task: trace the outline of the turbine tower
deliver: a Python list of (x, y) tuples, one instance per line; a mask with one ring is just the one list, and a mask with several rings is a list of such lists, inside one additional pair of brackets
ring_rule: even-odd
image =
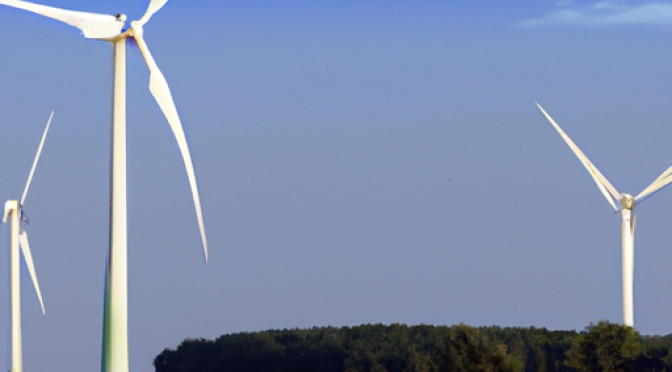
[(86, 38), (107, 41), (113, 44), (113, 98), (110, 218), (110, 242), (107, 260), (105, 288), (103, 332), (102, 371), (111, 372), (128, 371), (127, 276), (127, 208), (126, 185), (126, 40), (132, 37), (136, 42), (148, 67), (150, 74), (149, 88), (167, 120), (177, 141), (185, 166), (193, 198), (206, 264), (208, 260), (207, 243), (201, 209), (200, 199), (191, 157), (182, 125), (166, 80), (151, 54), (145, 41), (143, 28), (153, 15), (164, 6), (167, 0), (151, 0), (145, 14), (138, 20), (130, 23), (130, 28), (124, 30), (126, 16), (122, 14), (106, 15), (61, 9), (19, 0), (0, 0), (1, 4), (35, 13), (64, 22), (79, 29)]
[(21, 201), (15, 200), (8, 200), (5, 204), (3, 218), (3, 223), (10, 222), (10, 282), (11, 304), (11, 367), (10, 372), (22, 372), (23, 368), (22, 359), (21, 311), (20, 298), (20, 266), (19, 247), (22, 252), (44, 315), (45, 310), (35, 271), (33, 260), (26, 231), (22, 229), (21, 222), (27, 222), (23, 208), (26, 196), (36, 168), (54, 113), (52, 112), (47, 123), (25, 186)]
[[(636, 217), (634, 210), (637, 204), (642, 202), (651, 195), (672, 182), (672, 166), (666, 170), (646, 188), (636, 196), (626, 193), (619, 193), (599, 171), (571, 139), (537, 102), (538, 107), (579, 159), (591, 176), (601, 192), (616, 212), (621, 213), (622, 225), (621, 231), (622, 239), (622, 275), (623, 309), (624, 324), (628, 326), (634, 326), (633, 284), (634, 280), (634, 237), (636, 225)], [(616, 202), (621, 208), (617, 208)]]

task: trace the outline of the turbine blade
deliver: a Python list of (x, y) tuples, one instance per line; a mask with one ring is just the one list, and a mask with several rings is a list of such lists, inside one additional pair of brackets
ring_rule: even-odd
[(108, 39), (119, 35), (124, 25), (124, 20), (118, 20), (116, 16), (68, 10), (28, 2), (20, 0), (0, 0), (0, 4), (24, 10), (63, 22), (80, 29), (85, 37), (96, 39)]
[(614, 200), (618, 201), (620, 199), (620, 195), (617, 191), (603, 175), (599, 171), (587, 157), (578, 147), (573, 141), (538, 103), (536, 103), (537, 106), (547, 119), (561, 136), (579, 159), (586, 169), (588, 171), (602, 193), (615, 210), (618, 210)]
[(34, 174), (44, 143), (55, 111), (52, 111), (47, 123), (44, 131), (36, 154), (29, 175), (21, 200), (21, 205), (24, 205), (26, 196)]
[(643, 200), (654, 193), (658, 191), (664, 187), (672, 183), (672, 167), (669, 167), (656, 179), (646, 188), (641, 192), (635, 198), (638, 202)]
[(155, 13), (159, 10), (166, 4), (168, 0), (152, 0), (149, 5), (147, 10), (143, 17), (136, 21), (140, 26), (144, 26)]
[(149, 88), (169, 123), (178, 144), (185, 166), (192, 194), (201, 237), (205, 260), (208, 261), (208, 254), (207, 243), (202, 214), (200, 199), (193, 165), (185, 134), (168, 85), (164, 76), (156, 64), (142, 36), (136, 33), (135, 38), (145, 60), (150, 72), (150, 79)]
[(27, 233), (24, 230), (19, 236), (20, 246), (27, 266), (32, 280), (39, 300), (40, 302), (43, 314), (45, 314), (45, 308), (43, 302), (42, 296), (37, 279), (34, 266), (33, 260), (28, 241)]

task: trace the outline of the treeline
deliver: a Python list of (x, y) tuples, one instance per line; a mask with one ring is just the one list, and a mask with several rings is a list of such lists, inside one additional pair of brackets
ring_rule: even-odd
[(544, 328), (492, 327), (472, 327), (462, 324), (449, 327), (424, 325), (412, 326), (393, 324), (388, 326), (380, 324), (338, 328), (326, 327), (301, 330), (291, 329), (224, 335), (215, 340), (195, 339), (184, 340), (175, 350), (166, 349), (154, 359), (155, 372), (440, 372), (465, 371), (518, 372), (623, 371), (672, 372), (672, 335), (661, 337), (643, 337), (631, 327), (601, 321), (587, 327), (585, 332), (565, 331), (550, 331)]

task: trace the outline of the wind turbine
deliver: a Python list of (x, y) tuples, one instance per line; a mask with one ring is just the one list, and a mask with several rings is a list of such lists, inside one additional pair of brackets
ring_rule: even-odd
[(5, 204), (3, 218), (3, 223), (6, 223), (9, 217), (10, 225), (10, 275), (11, 309), (11, 372), (21, 372), (23, 368), (22, 361), (21, 313), (20, 296), (20, 267), (19, 246), (22, 252), (40, 302), (43, 314), (45, 310), (35, 271), (33, 260), (29, 245), (28, 238), (26, 231), (22, 229), (20, 223), (28, 220), (25, 217), (23, 208), (26, 196), (35, 171), (54, 113), (52, 112), (47, 123), (25, 186), (20, 202), (17, 200), (8, 200)]
[(185, 166), (191, 190), (200, 232), (205, 261), (209, 260), (199, 195), (193, 165), (182, 125), (166, 80), (151, 54), (143, 37), (143, 27), (155, 13), (163, 7), (168, 0), (151, 0), (145, 14), (138, 20), (130, 23), (130, 28), (124, 30), (126, 16), (122, 14), (106, 15), (61, 9), (19, 0), (0, 0), (1, 4), (35, 13), (64, 22), (79, 29), (86, 38), (107, 41), (113, 44), (113, 108), (112, 133), (110, 239), (106, 271), (104, 310), (102, 365), (102, 371), (128, 371), (127, 281), (127, 212), (126, 179), (126, 41), (130, 37), (136, 41), (150, 72), (149, 88), (165, 116), (177, 141)]
[[(591, 176), (601, 192), (616, 212), (621, 214), (622, 224), (621, 232), (622, 238), (622, 280), (624, 325), (634, 326), (633, 294), (634, 262), (634, 237), (636, 225), (636, 216), (634, 212), (634, 207), (659, 190), (672, 182), (672, 166), (666, 170), (646, 188), (636, 196), (626, 193), (619, 193), (591, 162), (572, 140), (537, 102), (537, 106), (557, 131), (579, 159)], [(621, 208), (617, 208), (616, 202)]]

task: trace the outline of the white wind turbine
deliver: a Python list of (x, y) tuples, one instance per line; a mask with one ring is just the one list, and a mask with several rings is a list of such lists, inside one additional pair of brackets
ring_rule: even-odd
[(5, 204), (3, 222), (6, 223), (9, 217), (10, 225), (10, 282), (11, 304), (11, 372), (21, 372), (23, 368), (22, 361), (21, 313), (20, 296), (20, 267), (19, 246), (21, 250), (40, 302), (43, 314), (45, 310), (35, 271), (33, 260), (29, 245), (28, 238), (26, 231), (22, 229), (20, 223), (27, 220), (24, 215), (23, 208), (26, 196), (46, 138), (54, 113), (52, 112), (47, 123), (25, 186), (20, 202), (17, 200), (8, 200)]
[[(634, 236), (636, 225), (636, 216), (634, 212), (635, 206), (659, 190), (672, 182), (672, 166), (666, 170), (646, 188), (636, 196), (625, 193), (619, 193), (599, 171), (571, 139), (537, 102), (538, 107), (562, 137), (588, 171), (601, 192), (616, 212), (620, 212), (622, 220), (622, 280), (624, 325), (634, 326), (633, 295), (634, 261)], [(620, 205), (620, 209), (616, 206), (616, 202)]]
[(206, 262), (208, 258), (207, 242), (203, 223), (200, 200), (193, 166), (185, 135), (167, 82), (152, 56), (143, 37), (143, 27), (155, 13), (163, 7), (168, 0), (151, 0), (146, 13), (137, 21), (131, 22), (130, 28), (123, 30), (127, 16), (122, 14), (106, 15), (60, 9), (19, 0), (0, 0), (0, 4), (18, 8), (64, 22), (79, 29), (86, 38), (102, 40), (113, 44), (113, 98), (111, 184), (110, 239), (106, 273), (104, 311), (102, 371), (128, 371), (127, 282), (127, 212), (126, 179), (126, 41), (130, 37), (136, 41), (150, 72), (149, 88), (165, 116), (177, 141), (185, 166), (193, 198)]

